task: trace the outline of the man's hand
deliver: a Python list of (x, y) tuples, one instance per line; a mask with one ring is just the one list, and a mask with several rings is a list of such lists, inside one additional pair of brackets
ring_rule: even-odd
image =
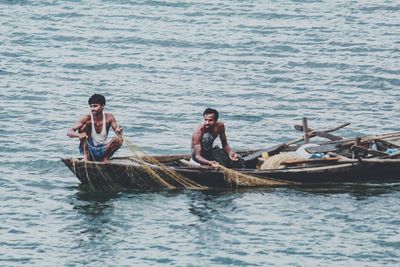
[(115, 131), (117, 135), (121, 135), (123, 131), (122, 125), (121, 127), (120, 125), (116, 127), (118, 128), (115, 129)]
[(220, 164), (216, 161), (210, 161), (210, 166), (217, 169), (218, 168), (220, 167)]
[(78, 133), (78, 137), (80, 140), (88, 138), (87, 134), (85, 133), (87, 132), (82, 132), (84, 133)]
[(236, 161), (238, 160), (238, 156), (237, 153), (233, 152), (232, 152), (228, 154), (230, 155), (229, 156), (231, 160)]

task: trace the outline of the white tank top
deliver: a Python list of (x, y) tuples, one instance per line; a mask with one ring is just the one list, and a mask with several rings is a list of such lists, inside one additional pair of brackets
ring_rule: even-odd
[(106, 143), (107, 137), (108, 135), (106, 129), (106, 121), (105, 114), (103, 111), (103, 123), (101, 132), (99, 135), (96, 131), (93, 114), (91, 112), (91, 120), (92, 126), (91, 137), (95, 145), (104, 144)]

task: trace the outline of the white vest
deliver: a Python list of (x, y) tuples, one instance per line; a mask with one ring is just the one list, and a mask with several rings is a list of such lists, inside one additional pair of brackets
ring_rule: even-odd
[(91, 120), (92, 126), (91, 137), (95, 145), (104, 144), (106, 143), (107, 137), (108, 135), (106, 129), (106, 121), (105, 114), (103, 111), (103, 123), (101, 132), (98, 134), (95, 127), (93, 114), (91, 112)]

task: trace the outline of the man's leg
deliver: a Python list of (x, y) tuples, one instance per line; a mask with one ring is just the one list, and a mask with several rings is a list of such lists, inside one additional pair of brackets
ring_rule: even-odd
[(225, 152), (225, 151), (217, 146), (215, 146), (212, 150), (212, 160), (214, 160), (221, 164), (222, 165), (229, 168), (232, 164), (232, 162), (229, 157)]
[[(88, 143), (89, 140), (86, 138), (80, 140), (80, 148), (82, 149), (83, 159), (85, 161), (93, 160), (93, 159), (90, 152), (89, 148)], [(86, 135), (89, 136), (90, 136), (90, 127), (87, 127), (86, 125), (84, 126), (77, 131), (80, 133), (86, 132)]]
[(229, 168), (245, 168), (244, 160), (239, 155), (237, 161), (232, 161), (229, 157), (225, 151), (217, 146), (215, 146), (212, 151), (212, 156), (214, 160), (218, 162), (222, 165)]
[(87, 143), (87, 140), (86, 139), (82, 139), (80, 143), (80, 145), (81, 151), (83, 155), (83, 159), (84, 161), (88, 161), (92, 159), (92, 158), (90, 154), (89, 147)]
[(109, 143), (108, 143), (103, 160), (101, 161), (103, 162), (107, 162), (112, 155), (122, 146), (123, 140), (121, 135), (116, 135), (118, 136), (113, 137)]
[(246, 168), (245, 162), (243, 158), (242, 157), (238, 155), (238, 160), (236, 161), (232, 161), (232, 168), (237, 169)]

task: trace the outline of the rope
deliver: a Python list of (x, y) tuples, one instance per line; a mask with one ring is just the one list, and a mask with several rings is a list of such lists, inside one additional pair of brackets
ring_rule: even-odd
[(288, 181), (269, 178), (265, 178), (267, 177), (260, 178), (252, 175), (244, 174), (234, 170), (226, 168), (227, 167), (221, 166), (220, 165), (219, 170), (223, 171), (225, 180), (232, 185), (236, 186), (236, 188), (240, 186), (252, 187), (261, 186), (274, 186), (283, 185), (294, 184), (296, 183)]

